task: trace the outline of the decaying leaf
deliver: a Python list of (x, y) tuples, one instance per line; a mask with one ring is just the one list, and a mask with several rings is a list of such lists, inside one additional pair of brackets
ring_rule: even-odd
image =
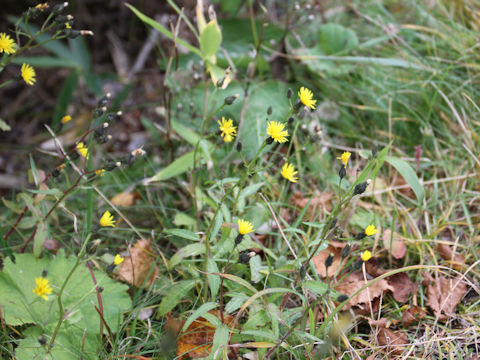
[(43, 244), (43, 247), (48, 250), (55, 254), (57, 253), (57, 251), (61, 246), (61, 245), (58, 241), (51, 238), (49, 238), (45, 240)]
[(448, 279), (440, 275), (435, 280), (427, 271), (423, 275), (424, 278), (423, 285), (426, 286), (428, 295), (426, 304), (431, 308), (438, 319), (442, 321), (447, 321), (448, 317), (453, 315), (457, 306), (465, 294), (467, 290), (465, 283), (460, 278), (452, 278)]
[(402, 314), (402, 321), (404, 326), (406, 326), (406, 327), (415, 322), (417, 322), (424, 318), (426, 314), (425, 310), (418, 306), (414, 305), (404, 310)]
[(132, 206), (135, 202), (136, 198), (136, 194), (128, 191), (124, 191), (115, 195), (111, 200), (111, 201), (114, 205), (119, 206), (125, 207)]
[(392, 236), (392, 232), (390, 229), (386, 229), (383, 233), (382, 237), (384, 246), (391, 254), (393, 258), (398, 259), (402, 259), (406, 254), (406, 248), (404, 240), (400, 234), (395, 233), (394, 232)]
[[(344, 309), (349, 309), (354, 306), (364, 307), (364, 306), (383, 294), (386, 291), (394, 291), (393, 287), (384, 279), (381, 279), (362, 291), (351, 299), (349, 301), (345, 306)], [(365, 285), (364, 276), (360, 270), (349, 275), (340, 283), (334, 286), (335, 290), (342, 294), (350, 296), (354, 294), (358, 290)]]
[(381, 326), (380, 322), (377, 327), (378, 331), (376, 335), (377, 341), (379, 346), (384, 347), (383, 351), (388, 355), (400, 355), (404, 351), (406, 346), (410, 343), (407, 336), (402, 332), (395, 330), (390, 329), (385, 326)]
[[(177, 345), (177, 359), (192, 358), (201, 358), (209, 356), (211, 350), (215, 332), (215, 326), (203, 317), (199, 317), (189, 325), (185, 332), (181, 333), (180, 332), (185, 322), (172, 318), (168, 318), (165, 326), (166, 330), (170, 331), (178, 336)], [(234, 317), (224, 313), (224, 323), (232, 327), (234, 324)], [(221, 317), (219, 310), (210, 310), (209, 313), (220, 319)]]
[[(129, 255), (124, 257), (124, 261), (122, 262), (118, 272), (118, 275), (121, 280), (139, 287), (145, 282), (147, 286), (153, 283), (153, 282), (159, 273), (159, 269), (155, 264), (155, 255), (151, 246), (151, 239), (146, 240), (140, 239), (129, 250)], [(151, 274), (147, 280), (145, 280), (149, 274)]]
[(346, 243), (335, 242), (331, 242), (326, 249), (321, 251), (316, 255), (312, 259), (317, 272), (319, 276), (323, 278), (327, 277), (327, 270), (325, 264), (325, 260), (330, 256), (328, 255), (333, 254), (334, 256), (332, 265), (328, 269), (328, 276), (331, 277), (336, 273), (339, 268), (341, 264), (341, 253), (342, 249), (346, 246)]
[(315, 215), (322, 212), (322, 210), (331, 211), (331, 203), (332, 193), (323, 193), (319, 195), (312, 198), (308, 197), (303, 197), (303, 194), (301, 192), (297, 192), (292, 196), (291, 200), (295, 206), (299, 208), (299, 209), (303, 209), (310, 202), (307, 213), (310, 217), (310, 221), (314, 219)]
[(463, 254), (455, 254), (452, 248), (449, 244), (443, 243), (438, 243), (436, 247), (437, 252), (438, 252), (443, 259), (449, 261), (452, 265), (453, 268), (457, 269), (461, 269), (465, 263), (465, 258)]

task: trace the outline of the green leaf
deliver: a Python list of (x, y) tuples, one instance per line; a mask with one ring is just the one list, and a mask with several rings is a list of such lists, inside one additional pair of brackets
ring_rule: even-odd
[(261, 182), (259, 183), (253, 184), (246, 187), (241, 191), (238, 197), (237, 208), (239, 213), (242, 213), (244, 209), (245, 205), (245, 201), (249, 196), (257, 193), (258, 191), (264, 184), (265, 183)]
[(63, 194), (63, 192), (59, 189), (53, 188), (55, 189), (51, 189), (39, 190), (30, 189), (27, 191), (37, 194), (49, 195), (56, 196), (62, 196)]
[(318, 295), (324, 295), (327, 291), (329, 288), (328, 284), (325, 283), (321, 281), (312, 280), (314, 281), (307, 281), (304, 283), (305, 287), (313, 292)]
[(221, 324), (220, 326), (216, 328), (211, 351), (211, 358), (216, 359), (226, 359), (227, 346), (229, 338), (229, 328), (225, 324)]
[(212, 19), (206, 26), (203, 30), (200, 36), (200, 48), (204, 59), (208, 59), (217, 53), (219, 49), (222, 39), (222, 35), (219, 27), (217, 23), (216, 19)]
[[(214, 275), (208, 274), (210, 275), (207, 275), (209, 285), (211, 293), (212, 299), (215, 299), (218, 293), (220, 285), (220, 276), (218, 275)], [(207, 261), (207, 269), (208, 273), (218, 273), (219, 271), (218, 267), (214, 259), (208, 258)]]
[(36, 258), (39, 258), (41, 254), (43, 247), (44, 242), (45, 242), (47, 235), (47, 227), (45, 221), (41, 221), (38, 225), (33, 241), (33, 253)]
[(210, 238), (211, 243), (215, 243), (215, 239), (223, 223), (223, 215), (221, 211), (219, 211), (216, 216), (215, 221), (215, 223), (211, 233)]
[(402, 175), (405, 180), (415, 193), (418, 202), (420, 205), (423, 201), (424, 195), (424, 189), (421, 183), (412, 167), (405, 161), (399, 158), (387, 156), (384, 160), (389, 163)]
[(358, 39), (354, 31), (349, 29), (344, 28), (343, 26), (338, 24), (331, 23), (320, 26), (319, 31), (319, 46), (325, 54), (330, 55), (336, 54), (347, 50), (356, 47), (358, 44)]
[[(161, 170), (155, 175), (151, 178), (145, 180), (143, 184), (147, 185), (152, 182), (162, 181), (182, 174), (193, 167), (194, 151), (191, 151), (183, 155)], [(198, 161), (201, 161), (200, 157), (197, 156)]]
[(170, 311), (179, 303), (182, 298), (184, 298), (193, 287), (196, 281), (192, 280), (186, 280), (184, 281), (180, 281), (172, 285), (169, 289), (166, 296), (162, 300), (158, 308), (158, 313), (157, 311), (158, 316), (162, 316), (166, 314)]
[(182, 212), (177, 212), (175, 215), (173, 222), (176, 226), (195, 226), (197, 223), (196, 219)]
[(171, 257), (168, 263), (169, 269), (171, 269), (178, 264), (185, 258), (195, 256), (200, 254), (204, 252), (205, 248), (204, 244), (198, 243), (194, 243), (196, 244), (191, 244), (184, 247), (177, 251), (177, 253)]
[(54, 128), (59, 124), (60, 120), (63, 116), (67, 115), (67, 110), (72, 100), (74, 91), (76, 90), (78, 81), (78, 71), (73, 71), (65, 80), (60, 91), (53, 115), (53, 126)]
[(211, 310), (219, 306), (217, 305), (219, 304), (212, 302), (207, 302), (199, 307), (196, 311), (191, 314), (185, 322), (185, 323), (181, 331), (185, 332), (192, 323), (198, 318), (209, 312)]
[(261, 281), (264, 276), (260, 271), (266, 269), (264, 268), (266, 267), (262, 266), (262, 261), (260, 257), (261, 256), (255, 256), (250, 259), (249, 264), (250, 265), (251, 281), (255, 283)]
[(198, 241), (200, 241), (200, 236), (195, 233), (191, 231), (183, 229), (173, 228), (175, 229), (166, 229), (162, 232), (173, 235), (189, 240)]

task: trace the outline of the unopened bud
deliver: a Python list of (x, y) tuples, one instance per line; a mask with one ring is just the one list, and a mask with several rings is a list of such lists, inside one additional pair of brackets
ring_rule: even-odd
[(337, 302), (341, 303), (347, 300), (348, 300), (349, 296), (347, 295), (342, 294), (337, 297)]
[(47, 341), (45, 337), (44, 336), (40, 336), (38, 339), (39, 344), (43, 346), (46, 345)]
[(48, 270), (44, 269), (41, 274), (42, 278), (43, 276), (44, 278), (48, 276)]
[(266, 142), (268, 145), (273, 143), (274, 139), (272, 137), (268, 137), (266, 140)]
[(240, 234), (238, 234), (235, 239), (234, 244), (236, 246), (240, 244), (242, 242), (244, 235)]
[(238, 141), (236, 147), (237, 152), (241, 152), (242, 150), (242, 142), (240, 141)]
[(350, 244), (348, 244), (342, 249), (341, 253), (341, 257), (343, 261), (349, 254), (351, 249), (351, 248)]
[(368, 186), (371, 182), (370, 178), (369, 180), (368, 178), (367, 180), (363, 182), (356, 185), (354, 189), (354, 195), (358, 195), (363, 194)]
[(293, 92), (291, 88), (288, 88), (287, 93), (287, 98), (289, 99), (293, 96)]
[(327, 258), (326, 257), (325, 263), (325, 267), (328, 268), (333, 264), (334, 256), (333, 252), (332, 254), (331, 252)]
[(272, 114), (273, 110), (272, 111), (272, 106), (269, 106), (267, 110), (267, 114), (270, 115)]
[(239, 94), (235, 94), (235, 95), (225, 97), (224, 101), (225, 105), (232, 105), (239, 96)]
[(339, 171), (339, 175), (340, 179), (343, 179), (346, 175), (346, 169), (344, 165), (342, 164), (340, 169)]
[(300, 267), (299, 272), (300, 278), (303, 280), (305, 278), (306, 274), (306, 269), (304, 265), (302, 264)]

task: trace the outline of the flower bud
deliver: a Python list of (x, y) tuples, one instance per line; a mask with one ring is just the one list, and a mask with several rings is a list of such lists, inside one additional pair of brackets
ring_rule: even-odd
[(238, 141), (236, 147), (237, 152), (241, 152), (242, 150), (242, 148), (243, 146), (241, 141)]
[(42, 346), (46, 345), (47, 341), (45, 337), (44, 336), (40, 336), (38, 339), (39, 344)]
[(342, 249), (341, 254), (341, 259), (343, 260), (349, 255), (351, 248), (350, 244), (348, 244)]
[(273, 110), (272, 111), (272, 106), (269, 106), (267, 110), (267, 114), (270, 115), (272, 114)]
[(224, 101), (225, 105), (232, 105), (239, 96), (239, 94), (234, 94), (236, 95), (230, 96), (225, 97)]
[(333, 263), (334, 258), (334, 254), (332, 253), (331, 252), (327, 258), (326, 257), (325, 263), (325, 267), (328, 269)]
[(48, 276), (48, 270), (44, 269), (41, 274), (42, 278), (43, 276), (44, 278)]
[(337, 297), (337, 302), (341, 303), (347, 300), (348, 300), (349, 296), (344, 294), (342, 294)]
[(302, 264), (299, 270), (299, 274), (302, 281), (305, 278), (306, 274), (306, 269), (304, 265)]
[(343, 179), (346, 175), (346, 170), (345, 165), (342, 164), (340, 169), (339, 171), (339, 175), (340, 179)]
[(244, 235), (240, 234), (238, 234), (235, 239), (234, 244), (234, 246), (237, 246), (242, 242), (243, 238)]
[(239, 259), (238, 262), (242, 264), (247, 264), (251, 258), (255, 255), (255, 252), (247, 250), (244, 250), (246, 251), (242, 251), (239, 255)]
[(287, 95), (286, 95), (289, 100), (293, 95), (293, 92), (291, 88), (288, 88), (287, 93)]
[(367, 180), (363, 182), (356, 185), (354, 189), (354, 195), (358, 195), (363, 194), (368, 186), (371, 182), (370, 178), (369, 180), (368, 178)]

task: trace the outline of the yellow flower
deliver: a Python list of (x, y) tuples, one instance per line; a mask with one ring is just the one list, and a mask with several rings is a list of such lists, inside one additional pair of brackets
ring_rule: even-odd
[(283, 177), (291, 182), (296, 183), (298, 179), (299, 178), (295, 176), (298, 172), (299, 171), (295, 171), (295, 169), (293, 165), (286, 162), (283, 166), (281, 172), (282, 177)]
[(351, 155), (351, 153), (349, 152), (345, 152), (339, 157), (336, 158), (340, 160), (341, 160), (342, 164), (346, 167), (348, 163), (349, 159)]
[(270, 121), (267, 125), (267, 134), (275, 141), (281, 143), (283, 143), (287, 141), (288, 134), (288, 130), (284, 130), (285, 126), (281, 123), (280, 122)]
[(59, 171), (63, 170), (66, 166), (65, 162), (64, 164), (63, 162), (62, 164), (57, 167), (57, 168)]
[(15, 49), (16, 45), (14, 41), (10, 36), (5, 33), (0, 33), (0, 53), (4, 52), (7, 54), (14, 54), (16, 50)]
[(223, 116), (221, 121), (222, 122), (218, 121), (220, 131), (222, 136), (224, 140), (224, 142), (231, 142), (236, 135), (236, 128), (233, 124), (233, 120), (231, 119), (226, 120)]
[(105, 211), (101, 218), (99, 222), (102, 227), (106, 227), (110, 226), (111, 227), (115, 227), (115, 221), (113, 217), (109, 211)]
[(34, 85), (34, 84), (36, 81), (35, 76), (36, 76), (34, 68), (28, 64), (24, 63), (21, 68), (21, 75), (23, 79), (27, 85)]
[(65, 24), (65, 28), (67, 29), (71, 29), (71, 25), (67, 22)]
[(100, 170), (96, 170), (95, 173), (96, 175), (103, 176), (105, 172), (105, 169), (98, 169)]
[(61, 123), (64, 124), (72, 120), (72, 117), (69, 115), (65, 115), (63, 118), (62, 116)]
[(84, 158), (88, 159), (89, 157), (88, 149), (83, 142), (81, 142), (76, 145), (77, 152), (78, 151)]
[(364, 232), (366, 236), (368, 236), (375, 235), (377, 232), (377, 230), (374, 225), (370, 225), (368, 226), (367, 226)]
[(35, 9), (41, 10), (39, 11), (42, 11), (48, 8), (49, 7), (48, 3), (41, 3), (37, 5), (36, 4)]
[(251, 232), (253, 232), (253, 226), (251, 222), (241, 219), (239, 219), (238, 222), (238, 230), (241, 235), (245, 235)]
[(32, 290), (32, 292), (41, 297), (45, 300), (48, 300), (48, 297), (45, 295), (48, 295), (52, 293), (52, 289), (49, 284), (49, 280), (47, 278), (41, 277), (37, 277), (39, 278), (35, 278), (36, 286), (37, 287)]
[(114, 263), (116, 266), (121, 264), (124, 260), (125, 259), (118, 254), (117, 253), (114, 259)]
[(299, 92), (298, 93), (300, 100), (304, 105), (312, 109), (315, 109), (317, 100), (313, 100), (313, 92), (308, 89), (309, 88), (301, 87)]
[(366, 262), (372, 258), (372, 253), (369, 251), (367, 250), (363, 252), (361, 256), (362, 261)]

